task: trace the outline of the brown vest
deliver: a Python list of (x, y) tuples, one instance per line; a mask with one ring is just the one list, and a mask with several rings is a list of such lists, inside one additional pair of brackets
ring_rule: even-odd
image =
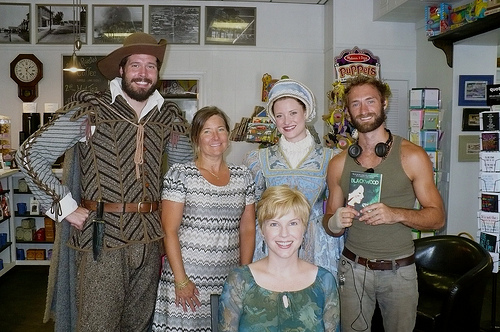
[[(83, 199), (94, 201), (101, 200), (105, 202), (122, 203), (137, 203), (143, 201), (160, 201), (161, 197), (162, 176), (161, 171), (162, 155), (169, 139), (174, 119), (181, 116), (178, 107), (172, 103), (164, 103), (161, 112), (156, 107), (139, 121), (144, 125), (143, 163), (140, 168), (140, 178), (136, 179), (134, 156), (136, 149), (136, 137), (138, 118), (135, 111), (131, 108), (122, 96), (117, 96), (115, 102), (111, 105), (111, 96), (109, 92), (99, 97), (89, 93), (82, 93), (78, 98), (82, 101), (93, 103), (93, 107), (75, 115), (75, 117), (88, 116), (89, 125), (95, 126), (95, 130), (88, 142), (78, 143), (81, 177), (81, 194)], [(131, 243), (147, 243), (160, 239), (163, 235), (159, 210), (151, 213), (104, 213), (105, 228), (104, 249), (121, 247)], [(95, 212), (91, 211), (89, 218), (82, 231), (75, 232), (70, 242), (71, 246), (85, 250), (92, 250), (92, 221), (95, 217)]]

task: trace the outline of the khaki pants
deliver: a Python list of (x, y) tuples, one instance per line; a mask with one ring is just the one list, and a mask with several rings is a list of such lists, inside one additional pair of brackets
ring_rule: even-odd
[(344, 284), (339, 287), (341, 310), (341, 331), (349, 332), (371, 331), (371, 320), (378, 300), (383, 319), (385, 332), (412, 332), (415, 326), (418, 295), (417, 275), (415, 264), (397, 268), (396, 270), (371, 270), (346, 258), (343, 254), (340, 260), (338, 269), (339, 279), (345, 279)]
[(77, 304), (78, 314), (77, 331), (82, 332), (92, 332), (147, 331), (150, 323), (155, 304), (156, 294), (159, 279), (161, 264), (161, 240), (148, 244), (133, 244), (119, 249), (102, 252), (99, 261), (94, 262), (92, 252), (79, 252), (77, 260), (78, 277), (77, 284)]

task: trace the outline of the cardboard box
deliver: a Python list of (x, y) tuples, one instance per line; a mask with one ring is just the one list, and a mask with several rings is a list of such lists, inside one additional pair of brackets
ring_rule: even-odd
[(50, 229), (54, 229), (55, 227), (54, 220), (51, 219), (46, 217), (45, 219), (44, 217), (44, 227), (46, 230), (46, 231)]
[(55, 238), (55, 230), (53, 229), (46, 229), (45, 232), (45, 241), (48, 242), (54, 242)]
[(34, 227), (35, 227), (35, 219), (33, 218), (25, 218), (21, 220), (21, 226), (26, 229), (30, 229)]
[(35, 260), (36, 258), (36, 249), (27, 249), (26, 252), (26, 259), (29, 260)]
[(45, 253), (46, 253), (45, 249), (36, 249), (35, 256), (36, 254), (36, 260), (45, 260)]

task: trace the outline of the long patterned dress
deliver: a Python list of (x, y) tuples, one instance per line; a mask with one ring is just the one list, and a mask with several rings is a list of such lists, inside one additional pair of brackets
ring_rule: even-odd
[(230, 271), (239, 265), (239, 226), (241, 217), (246, 205), (254, 204), (254, 182), (251, 174), (245, 166), (228, 165), (230, 173), (230, 179), (228, 184), (224, 186), (217, 186), (210, 183), (203, 177), (193, 162), (183, 164), (174, 164), (165, 175), (162, 199), (185, 203), (183, 217), (178, 233), (184, 266), (186, 273), (196, 286), (200, 293), (198, 297), (202, 305), (193, 313), (190, 309), (185, 313), (181, 306), (176, 306), (175, 300), (174, 276), (166, 258), (162, 269), (153, 321), (153, 331), (166, 331), (170, 332), (183, 331), (211, 331), (210, 312), (210, 294), (215, 293), (220, 294), (226, 278)]
[[(255, 192), (256, 200), (259, 200), (263, 192), (267, 187), (285, 184), (299, 189), (307, 198), (311, 206), (311, 211), (303, 245), (299, 251), (299, 257), (312, 263), (323, 267), (337, 277), (337, 266), (344, 244), (344, 237), (332, 237), (327, 234), (322, 225), (322, 220), (324, 213), (324, 201), (327, 196), (326, 174), (329, 161), (333, 155), (333, 151), (316, 143), (312, 146), (304, 159), (293, 169), (290, 165), (278, 143), (277, 144), (267, 148), (251, 151), (244, 162), (254, 175), (256, 187)], [(256, 225), (256, 245), (254, 255), (254, 262), (268, 255), (260, 228)]]

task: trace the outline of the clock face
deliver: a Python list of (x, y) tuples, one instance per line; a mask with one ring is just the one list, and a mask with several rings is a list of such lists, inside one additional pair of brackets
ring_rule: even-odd
[(38, 67), (36, 63), (32, 60), (30, 59), (21, 59), (21, 60), (17, 62), (14, 68), (14, 72), (16, 76), (20, 81), (28, 83), (34, 80), (38, 74)]

